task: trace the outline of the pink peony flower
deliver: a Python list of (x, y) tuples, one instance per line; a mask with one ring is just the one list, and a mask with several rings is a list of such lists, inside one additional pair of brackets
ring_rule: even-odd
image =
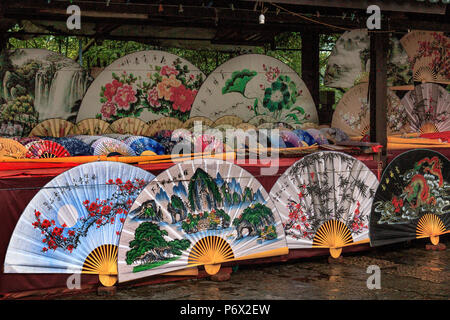
[(107, 102), (112, 101), (113, 97), (116, 95), (117, 91), (117, 89), (123, 85), (122, 83), (116, 80), (113, 80), (112, 83), (109, 83), (105, 85), (104, 97), (107, 98)]
[(169, 100), (173, 101), (173, 109), (175, 110), (179, 110), (184, 113), (190, 110), (194, 101), (197, 91), (195, 90), (190, 90), (185, 87), (186, 86), (181, 85), (177, 87), (173, 87), (170, 89), (171, 93), (171, 99)]
[(100, 111), (103, 117), (107, 119), (111, 118), (112, 116), (116, 114), (116, 107), (114, 103), (110, 102), (105, 102), (107, 103), (103, 104)]
[(175, 76), (179, 74), (179, 71), (174, 68), (172, 68), (168, 66), (163, 66), (160, 71), (160, 73), (162, 76), (166, 76), (175, 75)]
[(138, 100), (137, 99), (135, 95), (136, 93), (130, 85), (125, 85), (125, 86), (118, 88), (117, 92), (114, 98), (114, 100), (120, 108), (127, 110), (130, 108), (130, 103), (134, 103)]
[(158, 92), (156, 88), (153, 88), (147, 92), (147, 100), (150, 105), (154, 107), (158, 107), (161, 105), (159, 101), (158, 102), (159, 97), (158, 96)]

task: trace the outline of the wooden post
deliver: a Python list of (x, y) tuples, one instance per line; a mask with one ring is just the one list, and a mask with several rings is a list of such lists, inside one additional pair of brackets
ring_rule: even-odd
[(389, 37), (389, 33), (372, 32), (370, 35), (370, 64), (369, 91), (368, 95), (370, 106), (370, 138), (371, 142), (377, 142), (383, 145), (380, 162), (383, 162), (383, 166), (384, 168), (387, 154), (387, 52)]
[[(319, 88), (320, 81), (319, 74), (319, 33), (315, 31), (307, 32), (301, 34), (302, 44), (302, 70), (301, 74), (302, 78), (312, 97), (318, 111), (319, 111), (319, 103), (320, 103)], [(321, 120), (320, 113), (319, 113), (319, 120)]]

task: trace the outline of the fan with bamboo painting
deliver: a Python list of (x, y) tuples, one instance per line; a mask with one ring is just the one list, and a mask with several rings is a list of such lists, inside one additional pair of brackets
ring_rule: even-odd
[(54, 178), (37, 193), (24, 210), (11, 237), (7, 251), (4, 266), (4, 273), (79, 273), (98, 274), (102, 283), (107, 287), (116, 283), (117, 271), (117, 248), (122, 227), (128, 212), (136, 197), (154, 176), (146, 171), (137, 167), (117, 162), (94, 162), (80, 165), (68, 170)]
[(58, 143), (54, 141), (46, 140), (39, 140), (41, 141), (36, 141), (28, 143), (26, 146), (27, 149), (26, 158), (34, 159), (47, 158), (51, 158), (70, 157), (68, 150)]
[(450, 232), (450, 161), (444, 156), (438, 152), (426, 149), (415, 149), (402, 153), (390, 162), (384, 171), (373, 201), (370, 225), (370, 233), (371, 245), (376, 246), (428, 237), (433, 244), (438, 244), (440, 235)]
[[(370, 130), (370, 114), (368, 96), (368, 83), (361, 83), (349, 89), (342, 97), (338, 103), (332, 117), (331, 127), (340, 129), (350, 136), (365, 136), (369, 134)], [(387, 113), (388, 131), (390, 133), (400, 133), (408, 130), (405, 112), (400, 100), (392, 91), (388, 89)]]
[(450, 39), (441, 32), (414, 30), (403, 36), (400, 41), (408, 55), (411, 64), (413, 68), (414, 81), (425, 82), (450, 83), (450, 58), (449, 49)]
[(147, 123), (142, 120), (138, 118), (130, 117), (126, 117), (117, 120), (110, 124), (110, 129), (113, 133), (122, 134), (140, 135), (147, 136), (150, 129), (150, 127)]
[(90, 118), (91, 119), (86, 119), (82, 120), (76, 124), (73, 128), (71, 132), (71, 134), (78, 135), (101, 135), (106, 133), (110, 133), (112, 132), (110, 128), (109, 129), (110, 124), (109, 123), (105, 121), (100, 119)]
[(203, 159), (179, 163), (159, 174), (140, 194), (133, 205), (125, 223), (120, 240), (118, 262), (119, 282), (122, 282), (194, 266), (204, 266), (209, 275), (218, 272), (222, 263), (287, 254), (286, 242), (279, 215), (267, 193), (258, 181), (249, 173), (233, 163), (212, 159)]
[(48, 119), (41, 122), (34, 127), (30, 132), (29, 136), (43, 136), (60, 137), (64, 137), (68, 135), (73, 129), (74, 125), (73, 123), (63, 119)]
[(289, 249), (320, 248), (328, 248), (334, 259), (340, 256), (343, 247), (369, 242), (368, 223), (372, 202), (378, 183), (376, 176), (365, 164), (355, 158), (340, 152), (324, 151), (308, 155), (294, 163), (291, 167), (282, 174), (272, 188), (269, 195), (280, 213)]
[(438, 84), (428, 83), (424, 83), (419, 85), (415, 86), (414, 90), (410, 91), (402, 98), (401, 102), (407, 118), (407, 122), (412, 132), (416, 132), (427, 133), (449, 131), (450, 129), (450, 93), (448, 92)]
[(3, 158), (9, 158), (14, 159), (25, 158), (26, 155), (28, 151), (26, 147), (24, 146), (19, 142), (12, 139), (4, 138), (0, 138), (0, 159)]

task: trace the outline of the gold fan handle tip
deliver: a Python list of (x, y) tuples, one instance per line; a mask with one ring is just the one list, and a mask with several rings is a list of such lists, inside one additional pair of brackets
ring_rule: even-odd
[(209, 275), (214, 275), (218, 273), (221, 267), (221, 264), (207, 264), (205, 265), (204, 266), (205, 270), (208, 274)]
[(329, 248), (330, 254), (332, 257), (336, 259), (339, 258), (342, 252), (342, 247), (338, 248)]
[(438, 245), (439, 243), (439, 235), (435, 236), (430, 236), (430, 240), (433, 245)]
[(109, 287), (114, 286), (117, 281), (117, 276), (115, 275), (113, 275), (99, 274), (99, 280), (102, 285), (106, 287)]

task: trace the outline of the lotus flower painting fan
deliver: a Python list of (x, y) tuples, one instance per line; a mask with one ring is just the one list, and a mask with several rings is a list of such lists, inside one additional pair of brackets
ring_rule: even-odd
[(416, 132), (427, 133), (449, 131), (450, 129), (450, 93), (448, 92), (438, 84), (428, 83), (416, 85), (413, 91), (408, 92), (401, 100), (402, 106), (405, 111), (406, 120), (410, 127), (412, 132)]
[(79, 273), (98, 274), (104, 286), (114, 285), (117, 275), (117, 252), (121, 230), (130, 208), (136, 197), (147, 184), (153, 179), (153, 175), (137, 167), (117, 162), (95, 162), (80, 165), (64, 172), (53, 179), (39, 191), (26, 207), (19, 220), (11, 237), (7, 251), (4, 266), (4, 273)]
[(377, 178), (367, 166), (357, 159), (343, 153), (331, 151), (312, 153), (299, 160), (280, 176), (270, 192), (270, 197), (274, 202), (280, 214), (287, 240), (289, 249), (320, 248), (327, 248), (334, 258), (339, 257), (343, 247), (369, 242), (369, 233), (368, 226), (372, 200), (378, 185)]
[(178, 163), (160, 174), (145, 188), (135, 201), (127, 218), (120, 239), (118, 265), (120, 282), (196, 266), (204, 266), (206, 271), (210, 274), (218, 273), (221, 263), (288, 254), (284, 233), (278, 213), (263, 187), (251, 174), (232, 163), (213, 159), (202, 159)]
[(433, 244), (438, 244), (440, 235), (450, 232), (450, 161), (443, 155), (435, 151), (424, 149), (415, 149), (401, 154), (389, 163), (381, 177), (380, 184), (376, 192), (372, 207), (370, 226), (370, 237), (372, 246), (376, 246), (422, 238), (429, 238)]

